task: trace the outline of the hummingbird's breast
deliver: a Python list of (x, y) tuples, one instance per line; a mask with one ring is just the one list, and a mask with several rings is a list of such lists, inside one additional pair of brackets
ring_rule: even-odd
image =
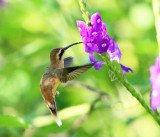
[(60, 82), (60, 80), (56, 73), (52, 73), (52, 75), (48, 73), (45, 73), (42, 78), (40, 82), (40, 86), (41, 92), (43, 97), (47, 103), (51, 103), (53, 101), (53, 97), (55, 93), (56, 89), (58, 86)]
[(44, 89), (42, 90), (47, 91), (52, 90), (54, 92), (59, 84), (60, 82), (60, 80), (57, 74), (55, 73), (49, 74), (48, 72), (47, 74), (45, 73), (42, 78), (40, 84), (41, 89)]

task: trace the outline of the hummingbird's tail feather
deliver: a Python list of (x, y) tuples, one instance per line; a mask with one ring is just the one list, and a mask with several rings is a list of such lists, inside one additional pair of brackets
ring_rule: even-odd
[(58, 125), (58, 126), (62, 126), (62, 124), (61, 120), (58, 115), (56, 106), (55, 101), (55, 100), (54, 98), (52, 104), (48, 104), (48, 106), (52, 114), (55, 116), (56, 122)]
[(56, 124), (57, 123), (59, 127), (63, 125), (62, 124), (61, 120), (57, 114), (56, 120)]

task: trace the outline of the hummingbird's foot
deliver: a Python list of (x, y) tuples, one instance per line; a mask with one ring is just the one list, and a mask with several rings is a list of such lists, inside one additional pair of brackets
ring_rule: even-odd
[(59, 92), (59, 91), (55, 91), (55, 96), (57, 93), (58, 97), (60, 93)]

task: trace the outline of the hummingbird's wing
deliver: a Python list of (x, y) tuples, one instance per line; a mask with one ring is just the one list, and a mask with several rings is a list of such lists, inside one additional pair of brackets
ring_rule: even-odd
[(65, 82), (64, 83), (68, 81), (72, 80), (76, 78), (83, 73), (92, 67), (95, 63), (90, 63), (92, 64), (82, 65), (84, 66), (69, 67), (60, 69), (59, 74), (60, 74), (60, 78), (61, 82)]
[(71, 65), (73, 62), (73, 57), (68, 57), (64, 59), (64, 68), (71, 66)]

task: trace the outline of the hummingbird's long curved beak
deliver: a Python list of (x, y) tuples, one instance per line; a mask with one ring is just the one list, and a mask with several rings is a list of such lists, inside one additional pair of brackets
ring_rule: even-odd
[(72, 46), (78, 44), (83, 43), (81, 42), (76, 42), (78, 43), (74, 43), (62, 49), (66, 50)]

